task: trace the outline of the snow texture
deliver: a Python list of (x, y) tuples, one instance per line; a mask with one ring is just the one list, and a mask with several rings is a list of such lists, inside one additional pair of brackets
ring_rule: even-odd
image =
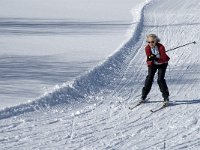
[[(84, 75), (74, 80), (72, 84), (64, 84), (50, 92), (29, 103), (7, 108), (0, 111), (0, 147), (3, 149), (131, 149), (135, 150), (154, 149), (189, 149), (196, 150), (200, 149), (200, 99), (199, 88), (200, 80), (199, 71), (200, 67), (199, 60), (200, 55), (198, 47), (200, 39), (200, 23), (200, 4), (198, 0), (178, 0), (174, 1), (152, 0), (139, 5), (137, 9), (132, 10), (133, 17), (137, 23), (131, 32), (130, 37), (121, 47), (118, 51), (106, 60)], [(171, 58), (166, 75), (166, 79), (170, 90), (170, 100), (174, 105), (152, 114), (149, 110), (159, 106), (162, 99), (156, 81), (151, 90), (149, 103), (140, 106), (132, 110), (128, 110), (129, 103), (137, 100), (140, 95), (147, 69), (145, 61), (144, 47), (146, 43), (145, 36), (149, 33), (154, 33), (158, 35), (167, 49), (196, 40), (198, 44), (187, 46), (168, 53)]]

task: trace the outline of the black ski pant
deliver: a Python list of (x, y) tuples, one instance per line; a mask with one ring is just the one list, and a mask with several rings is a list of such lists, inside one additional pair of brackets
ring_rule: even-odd
[(165, 64), (157, 65), (148, 66), (148, 74), (145, 81), (145, 84), (142, 90), (142, 98), (145, 99), (150, 91), (153, 83), (154, 76), (157, 70), (158, 70), (158, 77), (157, 82), (159, 86), (161, 92), (164, 99), (165, 100), (167, 100), (169, 96), (169, 93), (168, 88), (166, 82), (165, 78), (164, 80), (165, 74), (167, 67), (168, 64), (166, 62)]

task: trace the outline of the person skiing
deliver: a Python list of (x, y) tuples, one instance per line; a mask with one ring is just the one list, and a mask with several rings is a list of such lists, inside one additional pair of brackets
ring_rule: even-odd
[(143, 88), (142, 89), (141, 103), (145, 102), (147, 96), (150, 91), (152, 86), (155, 73), (158, 71), (158, 77), (157, 82), (159, 86), (161, 92), (164, 99), (164, 106), (167, 106), (169, 103), (169, 94), (168, 87), (166, 83), (165, 77), (165, 73), (168, 65), (168, 61), (170, 60), (169, 56), (167, 55), (165, 51), (165, 47), (160, 43), (160, 39), (154, 34), (151, 34), (147, 35), (147, 41), (148, 45), (145, 48), (145, 50), (147, 58), (148, 74), (146, 77), (145, 83)]

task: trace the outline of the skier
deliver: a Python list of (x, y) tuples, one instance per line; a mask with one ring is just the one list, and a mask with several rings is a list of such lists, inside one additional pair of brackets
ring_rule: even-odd
[(161, 92), (164, 99), (164, 106), (167, 106), (169, 103), (169, 93), (168, 88), (166, 82), (165, 78), (164, 80), (166, 70), (168, 65), (169, 58), (165, 51), (165, 47), (160, 43), (160, 39), (154, 34), (151, 34), (147, 35), (147, 41), (148, 45), (145, 48), (145, 50), (147, 58), (148, 74), (146, 77), (145, 83), (143, 88), (142, 91), (141, 103), (145, 102), (147, 100), (145, 100), (147, 96), (150, 91), (152, 86), (155, 73), (158, 71), (158, 77), (157, 82), (159, 86)]

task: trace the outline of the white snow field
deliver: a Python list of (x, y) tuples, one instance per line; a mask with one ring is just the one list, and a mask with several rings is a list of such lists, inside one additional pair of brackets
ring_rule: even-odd
[[(29, 103), (7, 108), (0, 111), (0, 146), (2, 150), (13, 149), (106, 149), (135, 150), (158, 149), (176, 150), (181, 149), (187, 149), (196, 150), (200, 149), (200, 86), (200, 61), (199, 45), (200, 37), (200, 0), (151, 0), (138, 7), (133, 13), (133, 17), (138, 19), (137, 25), (130, 38), (117, 52), (101, 64), (77, 79), (70, 85), (65, 84)], [(144, 47), (146, 45), (145, 36), (149, 33), (156, 33), (160, 38), (162, 43), (169, 49), (189, 42), (196, 41), (197, 45), (190, 45), (168, 53), (171, 58), (166, 74), (166, 78), (170, 92), (170, 100), (173, 104), (169, 107), (155, 113), (151, 113), (150, 110), (157, 107), (161, 104), (162, 98), (157, 85), (156, 80), (149, 95), (150, 102), (140, 106), (132, 110), (128, 110), (128, 104), (137, 100), (140, 95), (143, 84), (147, 71), (145, 60)]]
[(41, 3), (41, 0), (0, 0), (0, 86), (0, 100), (1, 102), (0, 109), (10, 106), (16, 105), (27, 102), (27, 100), (33, 100), (37, 97), (58, 84), (69, 81), (69, 82), (78, 76), (81, 76), (84, 72), (89, 70), (114, 53), (125, 39), (128, 37), (129, 33), (127, 30), (130, 26), (134, 27), (136, 22), (132, 18), (131, 9), (138, 8), (136, 7), (146, 0), (80, 0), (43, 0)]

